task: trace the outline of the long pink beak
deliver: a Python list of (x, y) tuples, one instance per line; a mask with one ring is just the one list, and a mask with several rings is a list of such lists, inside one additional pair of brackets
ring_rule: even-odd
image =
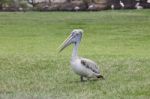
[(60, 52), (72, 43), (72, 40), (73, 36), (69, 35), (65, 41), (61, 44), (59, 48), (59, 52)]

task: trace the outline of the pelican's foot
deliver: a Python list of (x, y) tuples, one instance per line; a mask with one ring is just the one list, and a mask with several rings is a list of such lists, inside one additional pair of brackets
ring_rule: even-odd
[(81, 76), (80, 77), (81, 82), (84, 82), (88, 80), (83, 78), (85, 77)]
[(81, 83), (82, 82), (84, 82), (83, 76), (80, 76)]

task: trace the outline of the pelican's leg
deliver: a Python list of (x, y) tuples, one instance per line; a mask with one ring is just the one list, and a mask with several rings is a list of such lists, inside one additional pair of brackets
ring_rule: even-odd
[(83, 76), (80, 76), (81, 83), (82, 82), (84, 81)]

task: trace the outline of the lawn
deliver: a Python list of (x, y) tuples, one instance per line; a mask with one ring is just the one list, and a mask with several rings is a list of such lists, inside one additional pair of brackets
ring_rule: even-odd
[[(113, 11), (92, 12), (22, 12), (0, 12), (0, 99), (150, 99), (150, 10), (119, 10)], [(72, 46), (60, 53), (59, 54), (57, 48), (70, 33), (74, 28), (80, 28), (84, 30), (84, 35), (79, 48), (79, 55), (93, 60), (98, 63), (105, 80), (81, 82), (79, 76), (74, 74), (70, 67), (70, 58), (72, 50)]]

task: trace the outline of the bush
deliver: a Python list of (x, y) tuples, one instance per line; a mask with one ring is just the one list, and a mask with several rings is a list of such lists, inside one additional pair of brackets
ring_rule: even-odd
[(20, 11), (22, 7), (22, 10), (30, 10), (34, 7), (26, 1), (20, 1), (19, 4), (20, 9), (19, 9)]

